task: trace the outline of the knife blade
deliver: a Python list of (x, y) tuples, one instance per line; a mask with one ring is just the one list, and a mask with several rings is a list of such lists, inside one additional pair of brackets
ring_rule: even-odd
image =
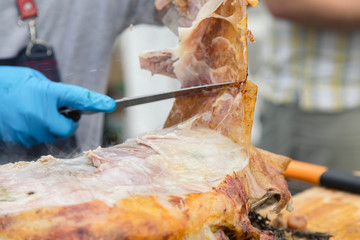
[[(137, 105), (163, 100), (171, 98), (176, 98), (182, 96), (194, 94), (203, 91), (211, 90), (231, 85), (238, 84), (235, 82), (227, 82), (223, 83), (219, 83), (183, 88), (178, 90), (163, 92), (152, 94), (135, 97), (129, 98), (125, 97), (125, 98), (115, 100), (116, 104), (116, 108), (124, 108)], [(93, 111), (81, 111), (77, 109), (69, 107), (61, 108), (60, 107), (59, 112), (65, 116), (74, 120), (77, 121), (79, 120), (82, 114), (89, 114), (100, 113)]]

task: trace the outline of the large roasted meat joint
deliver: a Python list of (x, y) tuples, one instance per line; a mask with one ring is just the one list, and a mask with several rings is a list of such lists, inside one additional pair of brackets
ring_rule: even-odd
[(172, 49), (147, 53), (140, 57), (141, 67), (158, 74), (164, 74), (178, 79), (184, 87), (234, 81), (234, 85), (177, 98), (163, 129), (145, 133), (120, 145), (89, 151), (82, 156), (72, 159), (57, 159), (48, 155), (33, 162), (20, 162), (0, 166), (0, 239), (275, 239), (270, 231), (260, 231), (251, 225), (247, 214), (272, 198), (277, 202), (273, 210), (278, 211), (286, 207), (291, 197), (283, 174), (290, 159), (251, 146), (252, 119), (256, 98), (257, 87), (247, 79), (247, 41), (253, 38), (247, 27), (246, 9), (249, 2), (256, 6), (256, 1), (236, 0), (156, 0), (156, 8), (178, 13), (173, 19), (178, 26), (179, 45)]

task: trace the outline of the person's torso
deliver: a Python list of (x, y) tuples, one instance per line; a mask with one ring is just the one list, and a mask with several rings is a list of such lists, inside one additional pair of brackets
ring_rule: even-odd
[(271, 28), (270, 37), (267, 43), (264, 67), (263, 78), (266, 98), (272, 102), (282, 104), (298, 104), (303, 110), (333, 112), (360, 106), (360, 31), (347, 32), (315, 29), (296, 24), (283, 20), (275, 20), (273, 27)]

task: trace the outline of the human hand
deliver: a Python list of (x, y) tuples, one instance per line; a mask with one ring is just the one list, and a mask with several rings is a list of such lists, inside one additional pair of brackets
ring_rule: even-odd
[(328, 29), (332, 30), (349, 31), (360, 30), (360, 1), (348, 0), (344, 0), (340, 1), (336, 0), (294, 0), (290, 1), (286, 0), (264, 0), (264, 2), (274, 17), (285, 19), (314, 28)]
[(0, 141), (4, 142), (8, 145), (17, 143), (27, 147), (37, 144), (44, 143), (55, 143), (58, 137), (66, 138), (75, 132), (79, 124), (57, 112), (60, 107), (72, 107), (80, 110), (89, 111), (110, 112), (115, 109), (115, 102), (112, 98), (78, 86), (67, 84), (52, 82), (39, 72), (30, 68), (22, 67), (0, 66)]

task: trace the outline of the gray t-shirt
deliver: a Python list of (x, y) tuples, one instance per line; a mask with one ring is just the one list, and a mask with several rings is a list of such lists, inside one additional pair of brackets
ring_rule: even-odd
[[(161, 24), (155, 15), (154, 0), (35, 0), (39, 15), (36, 26), (38, 38), (47, 42), (54, 50), (57, 60), (62, 82), (77, 85), (102, 93), (106, 92), (109, 66), (113, 46), (116, 38), (121, 32), (132, 24)], [(29, 43), (29, 29), (25, 26), (18, 26), (17, 21), (19, 16), (15, 0), (0, 1), (0, 43), (0, 59), (13, 57)], [(79, 128), (76, 133), (79, 145), (83, 151), (96, 148), (100, 143), (103, 132), (103, 114), (96, 114), (89, 116), (82, 116)]]

